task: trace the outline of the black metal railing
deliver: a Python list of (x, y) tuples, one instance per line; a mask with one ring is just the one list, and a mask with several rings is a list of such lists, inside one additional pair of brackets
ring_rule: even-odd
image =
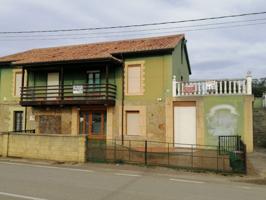
[(80, 84), (76, 85), (59, 85), (39, 86), (35, 86), (23, 87), (21, 91), (21, 102), (48, 101), (73, 101), (84, 100), (88, 101), (111, 100), (115, 100), (116, 96), (116, 85), (112, 84)]
[(234, 172), (248, 173), (247, 172), (247, 159), (246, 146), (242, 140), (241, 141), (241, 136), (235, 135), (237, 136), (219, 136), (218, 141), (218, 147), (219, 155), (227, 155), (229, 156), (230, 166)]
[(230, 152), (239, 150), (240, 146), (240, 144), (241, 136), (235, 135), (233, 136), (219, 136), (218, 139), (218, 145), (219, 153), (220, 155), (224, 154), (228, 154)]
[(103, 162), (124, 163), (128, 163), (153, 166), (161, 166), (175, 168), (184, 168), (196, 170), (207, 170), (219, 172), (233, 172), (229, 162), (229, 155), (220, 155), (219, 152), (218, 146), (198, 145), (182, 144), (161, 142), (142, 140), (117, 140), (113, 139), (111, 140), (87, 139), (86, 143), (87, 149), (87, 161), (92, 162)]
[(4, 132), (2, 133), (23, 133), (27, 134), (27, 133), (31, 134), (35, 134), (35, 129), (29, 129), (25, 130), (16, 130)]

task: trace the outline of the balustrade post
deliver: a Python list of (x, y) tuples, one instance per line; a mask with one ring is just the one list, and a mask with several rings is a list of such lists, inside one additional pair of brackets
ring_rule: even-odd
[[(174, 74), (172, 81), (172, 93), (173, 97), (177, 96), (177, 93), (176, 88), (177, 90), (176, 85), (176, 77)], [(178, 95), (180, 95), (180, 91), (178, 91)]]
[(247, 88), (246, 93), (250, 95), (252, 94), (252, 77), (251, 72), (248, 72), (246, 78), (247, 84)]

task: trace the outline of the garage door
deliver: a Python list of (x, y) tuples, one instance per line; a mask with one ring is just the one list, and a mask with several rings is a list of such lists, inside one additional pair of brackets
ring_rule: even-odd
[(176, 144), (177, 142), (176, 146), (183, 146), (177, 144), (196, 144), (196, 107), (194, 102), (190, 102), (186, 103), (185, 102), (174, 107), (174, 140)]

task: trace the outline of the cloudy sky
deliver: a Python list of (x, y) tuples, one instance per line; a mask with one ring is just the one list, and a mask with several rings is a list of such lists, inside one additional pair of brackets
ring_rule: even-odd
[[(244, 13), (266, 11), (266, 4), (265, 0), (133, 0), (64, 0), (0, 0), (0, 32), (7, 31), (37, 30), (79, 28), (111, 26), (146, 23), (181, 20)], [(266, 23), (266, 15), (240, 18), (230, 20), (240, 20), (261, 19), (265, 18), (259, 25), (207, 30), (191, 31), (186, 31), (194, 28), (190, 28), (166, 31), (160, 34), (172, 34), (183, 32), (186, 34), (189, 55), (193, 74), (191, 78), (195, 79), (226, 78), (237, 78), (244, 77), (248, 71), (251, 71), (254, 77), (266, 77)], [(6, 55), (34, 48), (103, 41), (139, 37), (142, 35), (123, 33), (106, 35), (97, 34), (88, 36), (83, 34), (73, 37), (68, 36), (69, 39), (61, 39), (45, 36), (40, 40), (33, 37), (17, 38), (0, 35), (0, 56)], [(146, 36), (159, 35), (156, 31), (145, 32), (142, 37)], [(195, 24), (181, 24), (187, 26)], [(47, 40), (47, 38), (55, 38), (52, 40)]]

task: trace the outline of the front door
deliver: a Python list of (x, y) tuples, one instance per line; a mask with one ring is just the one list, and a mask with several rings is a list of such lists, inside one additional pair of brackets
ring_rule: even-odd
[(100, 111), (95, 110), (91, 111), (85, 111), (87, 110), (83, 111), (80, 111), (80, 118), (79, 122), (80, 134), (87, 134), (89, 138), (94, 139), (105, 139), (106, 137), (106, 111), (104, 111), (98, 110)]

